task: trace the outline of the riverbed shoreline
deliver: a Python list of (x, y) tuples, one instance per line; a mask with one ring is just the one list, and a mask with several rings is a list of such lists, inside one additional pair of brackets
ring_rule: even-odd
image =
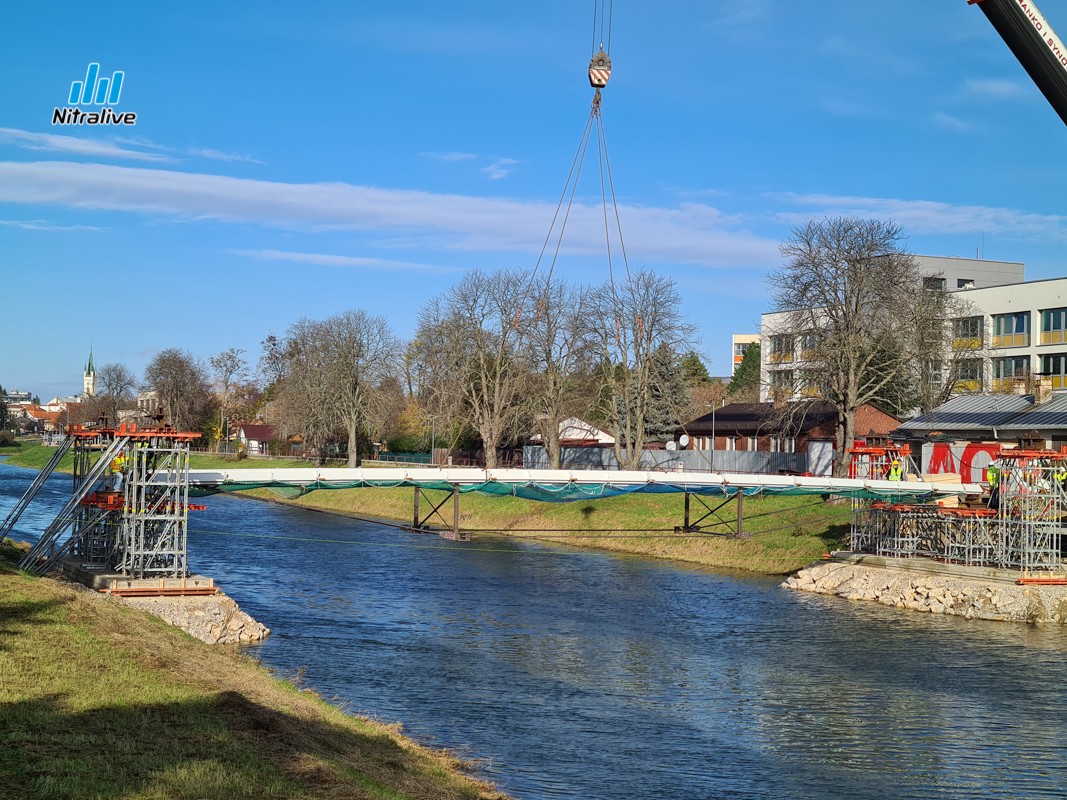
[(1067, 624), (1067, 586), (1019, 585), (1006, 576), (990, 575), (984, 577), (961, 573), (938, 574), (919, 565), (876, 565), (842, 558), (809, 565), (781, 583), (781, 588), (839, 597), (852, 601), (873, 602), (898, 609), (984, 620), (1062, 625)]

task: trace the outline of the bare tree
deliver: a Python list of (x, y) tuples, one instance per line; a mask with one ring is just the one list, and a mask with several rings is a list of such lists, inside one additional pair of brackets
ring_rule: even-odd
[(348, 435), (348, 466), (355, 467), (359, 464), (358, 439), (360, 432), (370, 433), (383, 427), (385, 416), (383, 405), (384, 397), (380, 389), (384, 382), (395, 375), (400, 354), (399, 343), (390, 330), (384, 317), (372, 317), (362, 310), (354, 310), (330, 317), (323, 324), (329, 361), (329, 379), (338, 416)]
[[(780, 246), (785, 265), (769, 277), (777, 313), (770, 324), (773, 333), (792, 345), (798, 342), (803, 372), (799, 379), (804, 394), (821, 396), (837, 410), (835, 475), (847, 472), (849, 446), (854, 439), (856, 410), (868, 401), (897, 406), (913, 393), (922, 362), (940, 356), (945, 346), (945, 301), (943, 289), (924, 288), (917, 262), (904, 248), (902, 229), (893, 222), (848, 218), (829, 218), (794, 228), (789, 239)], [(793, 386), (787, 386), (783, 395), (790, 396)]]
[(566, 418), (586, 413), (594, 402), (589, 373), (591, 359), (591, 343), (585, 319), (590, 311), (587, 293), (564, 282), (546, 275), (533, 283), (531, 294), (532, 300), (536, 300), (536, 312), (526, 322), (532, 374), (530, 395), (535, 405), (535, 420), (548, 456), (550, 468), (559, 470), (561, 463), (560, 423)]
[(215, 431), (215, 447), (218, 451), (227, 426), (226, 422), (231, 411), (231, 403), (233, 391), (236, 385), (244, 381), (247, 377), (247, 363), (241, 356), (245, 351), (237, 348), (231, 348), (210, 358), (210, 362), (214, 375), (214, 387), (218, 404), (219, 421)]
[(381, 386), (395, 374), (399, 346), (383, 317), (372, 317), (361, 309), (332, 316), (322, 321), (302, 319), (290, 327), (287, 337), (275, 353), (285, 364), (276, 366), (278, 401), (289, 423), (302, 432), (306, 443), (322, 455), (326, 444), (341, 432), (347, 437), (349, 466), (358, 466), (360, 435), (373, 435), (384, 423)]
[(167, 348), (156, 355), (145, 369), (144, 387), (155, 391), (170, 424), (177, 430), (199, 430), (208, 420), (212, 412), (211, 402), (205, 369), (192, 354), (177, 348)]
[(117, 363), (110, 363), (102, 366), (97, 374), (97, 396), (100, 401), (97, 405), (99, 414), (107, 417), (113, 425), (119, 422), (119, 411), (133, 406), (133, 394), (138, 382), (134, 375), (125, 365)]
[(427, 382), (426, 389), (431, 396), (430, 407), (442, 410), (452, 418), (461, 404), (465, 409), (469, 423), (481, 438), (487, 468), (494, 468), (498, 464), (497, 451), (520, 427), (527, 414), (526, 314), (532, 312), (528, 279), (523, 272), (512, 270), (486, 273), (472, 269), (440, 299), (430, 302), (421, 312), (416, 336)]
[(622, 469), (638, 469), (648, 434), (648, 427), (653, 415), (659, 416), (655, 406), (665, 403), (672, 407), (671, 412), (679, 422), (688, 404), (688, 396), (673, 397), (670, 370), (664, 368), (664, 353), (678, 354), (689, 350), (694, 329), (684, 318), (679, 309), (680, 301), (676, 286), (672, 280), (648, 270), (629, 273), (625, 281), (608, 282), (591, 293), (591, 313), (586, 317), (601, 360), (602, 412), (615, 434), (614, 453)]

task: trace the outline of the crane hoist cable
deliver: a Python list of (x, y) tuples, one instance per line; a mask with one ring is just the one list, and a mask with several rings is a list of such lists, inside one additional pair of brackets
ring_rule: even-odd
[[(563, 237), (570, 214), (592, 132), (596, 132), (598, 162), (600, 171), (601, 203), (611, 291), (617, 307), (619, 303), (614, 277), (611, 223), (613, 217), (615, 230), (619, 240), (619, 248), (628, 280), (630, 273), (612, 174), (602, 113), (602, 90), (607, 84), (611, 74), (610, 46), (613, 15), (613, 0), (594, 0), (593, 31), (592, 49), (597, 48), (599, 32), (599, 48), (593, 52), (588, 71), (590, 85), (595, 89), (588, 118), (549, 229), (530, 278), (531, 287), (559, 222), (552, 258), (548, 270), (546, 284), (551, 281), (562, 244)], [(543, 298), (537, 311), (539, 316), (544, 306)], [(610, 195), (612, 213), (607, 209)]]

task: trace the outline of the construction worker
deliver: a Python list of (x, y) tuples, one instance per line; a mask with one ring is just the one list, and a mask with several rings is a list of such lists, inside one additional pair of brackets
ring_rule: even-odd
[(118, 454), (113, 460), (111, 464), (111, 469), (115, 477), (115, 481), (113, 491), (121, 491), (122, 487), (124, 474), (127, 463), (125, 452), (123, 451)]
[(1055, 482), (1061, 490), (1067, 490), (1067, 465), (1063, 461), (1058, 462), (1053, 472), (1053, 478)]
[(986, 480), (990, 494), (988, 502), (988, 507), (992, 509), (999, 509), (999, 488), (1001, 476), (1001, 472), (997, 461), (993, 461), (987, 466)]
[(903, 473), (902, 468), (898, 459), (893, 459), (887, 474), (887, 480), (894, 481), (901, 481), (903, 477)]

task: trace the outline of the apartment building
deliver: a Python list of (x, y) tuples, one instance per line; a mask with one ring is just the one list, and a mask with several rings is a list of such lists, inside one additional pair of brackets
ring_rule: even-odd
[(735, 373), (743, 360), (746, 351), (751, 345), (760, 343), (761, 339), (760, 334), (732, 334), (732, 359), (731, 376)]
[[(1067, 388), (1067, 278), (1025, 282), (1023, 263), (960, 258), (916, 255), (925, 286), (955, 292), (971, 306), (974, 313), (952, 322), (954, 347), (965, 356), (946, 360), (945, 370), (951, 369), (957, 391), (1014, 391), (1040, 374), (1053, 376), (1053, 388)], [(763, 313), (761, 320), (761, 401), (818, 398), (819, 377), (812, 369), (810, 353), (814, 348), (817, 333), (786, 335), (788, 313)]]

